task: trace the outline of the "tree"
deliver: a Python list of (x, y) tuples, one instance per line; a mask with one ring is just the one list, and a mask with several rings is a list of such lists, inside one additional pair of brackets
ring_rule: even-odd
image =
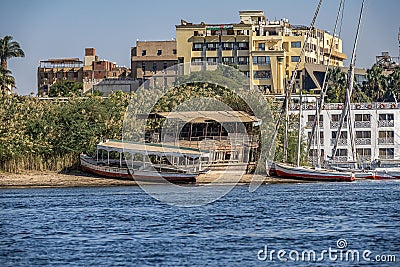
[(400, 96), (400, 66), (397, 66), (394, 70), (388, 77), (388, 90), (393, 98), (392, 101), (398, 101)]
[(376, 102), (383, 101), (385, 100), (384, 95), (385, 97), (386, 90), (388, 86), (387, 80), (383, 73), (383, 68), (375, 64), (374, 64), (371, 69), (367, 69), (367, 75), (366, 73), (367, 81), (365, 84), (365, 89), (367, 94), (372, 100)]
[(339, 69), (341, 68), (336, 67), (334, 68), (329, 70), (327, 74), (328, 90), (327, 88), (326, 101), (328, 103), (340, 103), (344, 102), (345, 98), (346, 86), (347, 81), (346, 78), (346, 74)]
[(79, 82), (72, 81), (66, 80), (53, 84), (50, 88), (49, 93), (50, 98), (51, 97), (63, 97), (80, 96), (83, 88), (83, 84)]
[(0, 52), (1, 66), (5, 69), (7, 69), (7, 61), (9, 58), (18, 57), (24, 57), (25, 55), (18, 42), (14, 41), (12, 41), (13, 37), (11, 36), (6, 36), (2, 39), (0, 39)]
[(4, 67), (0, 66), (0, 95), (3, 95), (11, 93), (12, 88), (15, 88), (15, 80), (13, 76), (11, 75), (11, 71), (8, 70), (3, 68)]

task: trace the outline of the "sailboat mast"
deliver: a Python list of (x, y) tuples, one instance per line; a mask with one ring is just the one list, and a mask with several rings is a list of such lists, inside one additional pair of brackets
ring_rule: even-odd
[[(306, 45), (313, 29), (314, 29), (314, 25), (320, 9), (323, 0), (319, 0), (319, 2), (312, 21), (309, 29), (306, 34), (305, 41), (299, 56), (299, 59), (293, 72), (289, 83), (286, 88), (285, 97), (284, 102), (281, 109), (281, 112), (275, 125), (274, 134), (273, 132), (272, 140), (269, 147), (267, 151), (268, 155), (270, 155), (274, 142), (275, 142), (279, 127), (284, 116), (286, 120), (285, 125), (288, 126), (288, 120), (289, 106), (290, 100), (298, 70), (300, 65), (302, 55), (303, 55), (306, 49)], [(284, 142), (284, 161), (286, 161), (287, 157), (288, 145), (288, 134), (287, 127), (286, 128), (284, 133), (285, 135), (284, 139), (287, 142)], [(285, 158), (286, 154), (286, 159)]]
[[(309, 151), (311, 147), (312, 142), (313, 142), (316, 131), (317, 121), (316, 121), (320, 114), (321, 114), (324, 104), (324, 100), (327, 93), (328, 86), (327, 85), (327, 76), (332, 56), (334, 44), (335, 44), (336, 32), (340, 16), (343, 15), (344, 9), (344, 2), (345, 1), (341, 0), (340, 3), (337, 15), (333, 32), (333, 36), (331, 44), (327, 63), (324, 77), (321, 89), (321, 91), (319, 99), (319, 106), (316, 110), (315, 117), (312, 126), (311, 135), (308, 142), (306, 151)], [(338, 38), (339, 39), (340, 37), (340, 33)]]
[(361, 8), (358, 23), (357, 30), (355, 38), (351, 60), (349, 68), (346, 95), (346, 101), (345, 105), (340, 122), (339, 128), (338, 130), (332, 157), (335, 157), (336, 155), (338, 140), (340, 137), (340, 133), (345, 118), (343, 117), (348, 117), (349, 124), (349, 129), (351, 136), (350, 135), (351, 141), (351, 145), (353, 161), (356, 162), (356, 151), (354, 141), (354, 129), (352, 124), (351, 115), (351, 96), (353, 91), (354, 83), (354, 67), (355, 63), (358, 40), (364, 7), (364, 0), (362, 0)]
[(300, 91), (299, 108), (299, 116), (298, 125), (299, 123), (298, 131), (297, 154), (297, 166), (300, 166), (301, 148), (301, 133), (302, 115), (302, 91)]

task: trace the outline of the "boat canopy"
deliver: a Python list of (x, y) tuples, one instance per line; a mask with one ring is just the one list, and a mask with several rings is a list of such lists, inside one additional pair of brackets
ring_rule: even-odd
[(109, 140), (100, 143), (96, 146), (98, 150), (115, 151), (121, 153), (130, 153), (135, 154), (135, 153), (147, 155), (169, 156), (180, 157), (185, 156), (193, 158), (208, 157), (209, 153), (206, 151), (202, 151), (197, 149), (181, 147), (162, 144), (146, 143), (142, 143), (124, 142), (116, 140)]
[(255, 122), (261, 122), (257, 117), (250, 115), (243, 111), (188, 111), (186, 112), (164, 112), (145, 114), (138, 114), (138, 118), (144, 119), (151, 118), (158, 118), (177, 119), (189, 123), (205, 123), (211, 121), (216, 121), (221, 123), (236, 122), (246, 123)]

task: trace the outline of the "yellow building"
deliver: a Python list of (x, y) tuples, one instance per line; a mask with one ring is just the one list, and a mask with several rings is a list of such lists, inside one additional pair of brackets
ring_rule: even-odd
[[(176, 27), (177, 55), (179, 63), (191, 63), (195, 65), (205, 61), (209, 64), (222, 64), (233, 65), (249, 77), (252, 83), (267, 94), (283, 94), (286, 83), (289, 81), (299, 59), (308, 29), (306, 26), (293, 26), (287, 20), (271, 21), (266, 19), (263, 11), (240, 11), (240, 23), (228, 24), (207, 24), (203, 22), (196, 24), (190, 23), (183, 20)], [(343, 66), (346, 55), (342, 53), (342, 41), (322, 30), (314, 29), (307, 43), (305, 52), (302, 56), (299, 72), (303, 71), (305, 63), (320, 64), (327, 64), (331, 44), (334, 38), (333, 52), (330, 65)], [(299, 74), (295, 88), (300, 89), (302, 82), (302, 78)]]

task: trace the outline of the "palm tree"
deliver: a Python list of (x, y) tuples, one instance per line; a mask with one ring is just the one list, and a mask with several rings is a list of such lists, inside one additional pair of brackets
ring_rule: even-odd
[(399, 100), (400, 94), (400, 66), (397, 66), (394, 70), (388, 77), (388, 83), (390, 92), (396, 102)]
[(329, 103), (339, 103), (344, 102), (345, 97), (346, 81), (346, 73), (342, 72), (340, 68), (336, 67), (334, 68), (329, 70), (327, 74), (328, 90), (327, 89), (326, 102)]
[(15, 80), (13, 76), (11, 75), (11, 71), (8, 70), (3, 68), (4, 67), (0, 66), (0, 95), (4, 95), (9, 94), (12, 92), (12, 88), (15, 88)]
[(18, 42), (14, 41), (12, 41), (13, 37), (11, 36), (5, 36), (2, 40), (0, 37), (0, 53), (1, 65), (3, 69), (7, 69), (7, 61), (9, 58), (18, 57), (24, 57), (25, 55)]
[(374, 64), (371, 69), (368, 69), (367, 72), (366, 76), (368, 81), (367, 80), (366, 87), (366, 92), (370, 98), (374, 101), (378, 102), (380, 101), (384, 101), (384, 96), (388, 87), (387, 80), (383, 73), (383, 68), (375, 64)]

